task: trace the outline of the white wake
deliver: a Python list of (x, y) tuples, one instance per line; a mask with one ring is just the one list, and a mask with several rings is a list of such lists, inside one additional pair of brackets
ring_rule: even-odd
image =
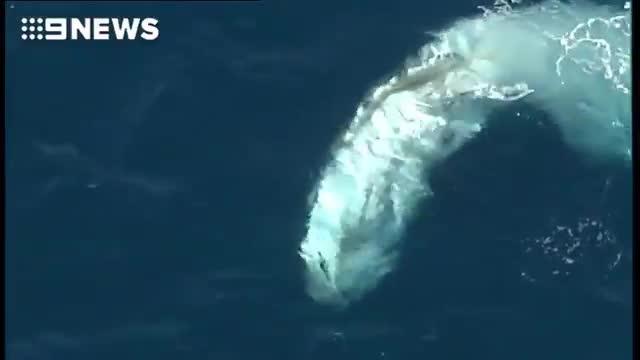
[(346, 306), (374, 288), (395, 265), (403, 232), (418, 203), (429, 197), (428, 173), (434, 164), (444, 159), (482, 129), (488, 114), (499, 105), (515, 101), (525, 101), (548, 112), (556, 121), (567, 143), (584, 153), (586, 157), (600, 160), (631, 159), (630, 45), (631, 25), (629, 4), (617, 8), (585, 4), (570, 4), (548, 1), (538, 5), (512, 8), (506, 1), (496, 4), (481, 16), (456, 22), (448, 29), (436, 34), (437, 40), (425, 46), (401, 73), (374, 89), (359, 106), (349, 128), (340, 138), (330, 161), (319, 180), (316, 197), (309, 214), (307, 233), (298, 251), (304, 261), (308, 294), (318, 302)]

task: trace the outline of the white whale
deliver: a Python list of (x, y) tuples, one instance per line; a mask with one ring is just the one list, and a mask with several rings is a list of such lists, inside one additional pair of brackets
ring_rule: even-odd
[(428, 174), (433, 165), (445, 159), (481, 130), (489, 112), (507, 102), (526, 101), (549, 112), (557, 122), (567, 142), (587, 156), (601, 160), (630, 158), (631, 139), (630, 118), (630, 10), (584, 4), (576, 5), (548, 1), (536, 6), (514, 9), (505, 4), (477, 18), (462, 20), (437, 35), (438, 40), (424, 47), (414, 64), (374, 89), (359, 106), (350, 126), (338, 140), (329, 163), (318, 181), (307, 224), (307, 233), (298, 251), (305, 264), (305, 274), (308, 294), (320, 303), (345, 306), (372, 290), (393, 268), (398, 259), (400, 241), (407, 224), (412, 218), (417, 204), (430, 196)]

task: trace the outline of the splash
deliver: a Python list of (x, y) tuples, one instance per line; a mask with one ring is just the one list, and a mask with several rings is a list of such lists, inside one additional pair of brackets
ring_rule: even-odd
[(581, 217), (576, 220), (554, 225), (533, 236), (521, 240), (520, 279), (529, 286), (537, 288), (552, 288), (558, 291), (576, 291), (593, 299), (630, 310), (632, 304), (631, 277), (633, 260), (632, 255), (602, 218), (595, 216), (590, 217)]
[(423, 47), (402, 72), (374, 89), (359, 106), (350, 126), (338, 141), (331, 160), (319, 180), (316, 197), (309, 214), (306, 236), (300, 246), (299, 254), (306, 264), (307, 293), (320, 303), (346, 306), (372, 290), (395, 266), (404, 229), (412, 218), (417, 204), (431, 195), (427, 179), (431, 168), (457, 150), (484, 127), (487, 116), (493, 109), (511, 102), (523, 101), (547, 111), (557, 123), (567, 143), (594, 160), (630, 159), (631, 139), (630, 60), (630, 9), (548, 1), (539, 5), (519, 8), (502, 1), (476, 18), (460, 20), (444, 31), (434, 34), (437, 40)]
[(586, 281), (605, 281), (612, 272), (619, 267), (624, 255), (624, 250), (613, 233), (600, 218), (583, 217), (572, 223), (556, 225), (543, 235), (525, 238), (521, 242), (523, 254), (522, 269), (520, 275), (525, 281), (550, 283), (555, 281), (567, 284), (561, 280), (576, 278)]

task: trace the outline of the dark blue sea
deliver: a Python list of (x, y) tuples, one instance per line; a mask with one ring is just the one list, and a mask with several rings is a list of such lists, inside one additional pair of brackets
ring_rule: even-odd
[[(485, 131), (429, 175), (435, 195), (419, 212), (405, 237), (401, 259), (395, 271), (361, 301), (340, 312), (317, 304), (305, 294), (302, 263), (296, 252), (304, 233), (309, 196), (334, 140), (350, 120), (362, 96), (429, 39), (425, 31), (440, 29), (458, 18), (479, 13), (479, 1), (430, 2), (426, 1), (290, 2), (265, 0), (258, 2), (6, 2), (5, 68), (6, 270), (6, 355), (9, 360), (244, 359), (493, 359), (630, 359), (631, 349), (631, 170), (621, 164), (592, 163), (568, 148), (546, 114), (538, 109), (513, 106), (493, 115)], [(21, 41), (20, 18), (33, 17), (157, 17), (160, 35), (156, 41)], [(558, 252), (569, 251), (577, 241), (567, 229), (585, 228), (580, 243), (581, 257), (572, 264), (559, 263)]]

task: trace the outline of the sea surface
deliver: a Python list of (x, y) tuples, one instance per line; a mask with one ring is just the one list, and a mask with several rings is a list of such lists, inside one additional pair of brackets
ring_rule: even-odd
[[(6, 270), (6, 353), (8, 360), (195, 359), (349, 359), (629, 359), (631, 355), (631, 170), (621, 164), (594, 164), (566, 147), (547, 115), (538, 109), (516, 105), (493, 114), (488, 127), (462, 150), (435, 170), (430, 179), (435, 194), (409, 227), (398, 268), (361, 301), (340, 312), (316, 304), (304, 293), (303, 268), (296, 250), (304, 234), (310, 192), (329, 156), (328, 149), (347, 124), (365, 92), (395, 70), (428, 39), (427, 31), (440, 29), (458, 18), (479, 13), (479, 1), (304, 1), (206, 2), (6, 2), (5, 68)], [(157, 17), (160, 34), (156, 41), (21, 41), (19, 19), (32, 16), (61, 17)]]

